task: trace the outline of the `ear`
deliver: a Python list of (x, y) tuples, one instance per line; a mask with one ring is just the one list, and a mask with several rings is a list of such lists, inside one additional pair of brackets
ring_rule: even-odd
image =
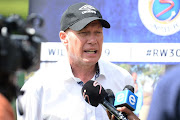
[(59, 32), (59, 36), (60, 38), (62, 43), (66, 46), (68, 43), (68, 37), (67, 33), (63, 32), (65, 31), (61, 31)]

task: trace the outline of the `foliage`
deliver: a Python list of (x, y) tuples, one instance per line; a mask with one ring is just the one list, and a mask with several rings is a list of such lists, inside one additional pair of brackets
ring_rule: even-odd
[(28, 1), (30, 0), (0, 0), (0, 14), (6, 16), (6, 17), (11, 15), (12, 14), (17, 14), (21, 16), (21, 17), (25, 19), (28, 15), (29, 4)]
[[(133, 65), (129, 64), (116, 64), (123, 68), (130, 72), (130, 73), (135, 72), (139, 75), (137, 76), (144, 76), (148, 77), (153, 80), (154, 84), (155, 83), (160, 79), (158, 78), (164, 73), (166, 69), (166, 65), (160, 64), (137, 64)], [(141, 79), (141, 80), (142, 85), (145, 81), (144, 79)]]

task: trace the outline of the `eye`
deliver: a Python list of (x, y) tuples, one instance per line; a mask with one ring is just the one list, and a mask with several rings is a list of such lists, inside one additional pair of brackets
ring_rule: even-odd
[(100, 31), (96, 31), (95, 34), (98, 35), (102, 34), (102, 32)]
[(82, 34), (87, 35), (89, 33), (87, 32), (82, 32)]
[(83, 31), (81, 32), (80, 32), (77, 34), (84, 36), (88, 35), (89, 33), (90, 32)]
[(101, 34), (103, 32), (96, 32), (97, 34)]

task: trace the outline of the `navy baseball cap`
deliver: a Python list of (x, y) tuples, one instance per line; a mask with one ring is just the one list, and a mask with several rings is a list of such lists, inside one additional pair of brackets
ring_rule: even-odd
[(79, 3), (69, 6), (68, 8), (63, 14), (61, 18), (61, 23), (60, 21), (61, 27), (61, 31), (64, 31), (68, 29), (69, 28), (76, 31), (79, 31), (85, 27), (86, 25), (95, 20), (99, 20), (101, 22), (102, 26), (102, 27), (109, 28), (110, 28), (110, 24), (105, 20), (103, 19), (101, 14), (96, 8), (92, 6), (87, 4), (88, 3), (81, 3), (83, 2)]

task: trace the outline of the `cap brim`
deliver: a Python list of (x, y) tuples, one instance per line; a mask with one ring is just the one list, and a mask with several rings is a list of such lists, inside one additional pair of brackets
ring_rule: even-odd
[(102, 26), (102, 27), (109, 28), (110, 28), (110, 24), (105, 20), (101, 18), (95, 17), (88, 17), (90, 18), (85, 18), (77, 22), (71, 26), (69, 28), (73, 30), (78, 31), (82, 30), (86, 25), (95, 20), (99, 20), (101, 22)]

